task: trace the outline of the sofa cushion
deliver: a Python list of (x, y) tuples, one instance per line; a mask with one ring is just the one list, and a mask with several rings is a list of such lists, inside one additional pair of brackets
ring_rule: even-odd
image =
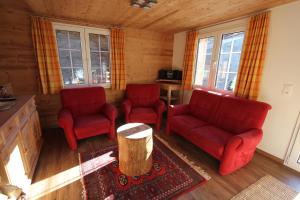
[(133, 107), (129, 115), (129, 117), (131, 122), (146, 122), (144, 123), (150, 122), (148, 123), (156, 122), (157, 116), (157, 115), (153, 108), (141, 107), (135, 107), (134, 109)]
[(197, 128), (191, 130), (190, 133), (190, 141), (194, 143), (196, 145), (202, 148), (202, 149), (216, 158), (220, 160), (225, 148), (226, 144), (230, 138), (234, 136), (232, 133), (223, 130), (213, 126), (205, 126)]
[(251, 129), (261, 129), (268, 111), (272, 107), (265, 103), (257, 101), (252, 101), (244, 99), (231, 97), (223, 97), (217, 112), (216, 118), (214, 121), (215, 125), (227, 131), (237, 134), (244, 132)]
[(190, 133), (191, 129), (202, 126), (207, 125), (207, 123), (191, 115), (176, 115), (178, 116), (174, 116), (171, 120), (170, 123), (172, 131), (173, 131), (187, 138), (188, 138)]
[(157, 84), (127, 84), (126, 89), (126, 98), (130, 100), (131, 102), (133, 107), (151, 107), (159, 100), (160, 92), (160, 86)]
[(189, 109), (191, 114), (203, 120), (210, 122), (212, 122), (213, 117), (216, 113), (216, 111), (218, 107), (222, 97), (219, 95), (210, 93), (206, 91), (198, 90), (194, 90), (191, 97), (189, 104)]
[(110, 121), (104, 115), (100, 114), (93, 114), (95, 115), (91, 115), (79, 116), (75, 118), (74, 129), (76, 136), (79, 139), (86, 138), (92, 136), (97, 135), (101, 133), (109, 133), (110, 129)]
[(101, 110), (102, 106), (106, 103), (105, 92), (103, 87), (84, 87), (80, 88), (70, 88), (61, 90), (61, 100), (63, 108), (70, 110), (74, 118), (75, 117), (81, 115), (86, 115), (99, 113)]

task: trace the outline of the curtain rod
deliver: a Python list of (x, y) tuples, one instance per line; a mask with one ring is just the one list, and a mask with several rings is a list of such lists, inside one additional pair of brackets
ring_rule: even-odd
[(78, 21), (75, 19), (69, 19), (56, 17), (52, 17), (39, 15), (29, 15), (32, 17), (39, 17), (50, 20), (51, 21), (61, 23), (69, 23), (74, 25), (85, 26), (89, 26), (99, 28), (107, 28), (105, 29), (114, 28), (124, 28), (119, 25), (104, 25), (93, 23), (88, 22), (84, 22), (83, 20), (78, 19)]
[(270, 11), (270, 9), (265, 9), (263, 10), (257, 11), (244, 16), (234, 18), (227, 20), (226, 20), (219, 22), (218, 22), (208, 25), (200, 27), (202, 26), (196, 26), (190, 30), (199, 30), (212, 27), (215, 26), (224, 24), (240, 20), (248, 18), (259, 14), (267, 11)]

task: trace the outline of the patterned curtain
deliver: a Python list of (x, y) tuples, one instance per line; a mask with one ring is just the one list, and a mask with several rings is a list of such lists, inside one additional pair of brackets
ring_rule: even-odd
[(192, 88), (192, 84), (193, 74), (196, 57), (197, 45), (199, 34), (199, 32), (197, 31), (191, 31), (187, 33), (185, 50), (183, 66), (184, 71), (183, 78), (183, 89), (186, 90), (191, 90)]
[(261, 79), (266, 50), (267, 41), (269, 28), (269, 24), (270, 12), (266, 12), (261, 14), (251, 17), (246, 38), (245, 44), (243, 49), (243, 53), (240, 65), (240, 68), (237, 80), (237, 84), (235, 90), (235, 94), (236, 96), (254, 100), (256, 100), (258, 96), (260, 83)]
[(122, 29), (112, 28), (111, 31), (111, 39), (110, 37), (111, 45), (111, 83), (112, 89), (120, 90), (124, 90), (126, 86), (125, 73), (125, 65), (124, 54), (125, 36), (124, 32)]
[(40, 82), (41, 86), (41, 90), (42, 94), (55, 94), (59, 92), (62, 87), (62, 80), (61, 76), (59, 60), (57, 50), (56, 42), (54, 32), (51, 21), (38, 17), (31, 17), (32, 27), (32, 36), (35, 53), (37, 59), (38, 65)]

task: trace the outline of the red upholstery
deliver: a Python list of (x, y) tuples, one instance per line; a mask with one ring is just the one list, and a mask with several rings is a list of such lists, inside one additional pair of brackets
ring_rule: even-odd
[(251, 161), (257, 145), (262, 140), (262, 126), (268, 112), (272, 107), (264, 102), (253, 101), (232, 97), (219, 95), (199, 90), (194, 90), (189, 104), (185, 105), (171, 106), (169, 107), (166, 131), (169, 134), (174, 133), (179, 134), (216, 158), (221, 161), (219, 172), (222, 176), (228, 174), (242, 167)]
[(61, 98), (62, 108), (58, 115), (58, 123), (60, 127), (64, 129), (64, 132), (69, 145), (72, 150), (77, 149), (77, 140), (105, 133), (109, 134), (110, 139), (115, 137), (115, 119), (117, 115), (117, 111), (115, 107), (111, 105), (106, 103), (105, 96), (105, 92), (104, 88), (100, 87), (84, 87), (82, 88), (77, 88), (63, 89), (60, 94)]
[(158, 131), (160, 129), (162, 114), (165, 109), (165, 105), (163, 101), (159, 100), (160, 92), (160, 86), (157, 84), (128, 84), (126, 87), (125, 99), (122, 104), (122, 107), (125, 113), (125, 119), (127, 123), (132, 122), (138, 122), (151, 124), (155, 124)]
[(193, 143), (201, 148), (213, 156), (218, 159), (220, 159), (223, 154), (226, 145), (229, 139), (233, 136), (232, 133), (228, 132), (225, 131), (216, 127), (207, 125), (209, 126), (205, 126), (198, 128), (197, 128), (190, 130), (190, 138)]

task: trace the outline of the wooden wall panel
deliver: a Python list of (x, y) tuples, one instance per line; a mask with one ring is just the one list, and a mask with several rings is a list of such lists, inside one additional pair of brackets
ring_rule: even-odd
[[(14, 91), (17, 95), (28, 94), (37, 94), (37, 104), (42, 126), (47, 127), (56, 126), (57, 114), (60, 108), (60, 104), (59, 95), (39, 95), (38, 85), (37, 81), (38, 73), (36, 61), (34, 54), (30, 29), (30, 18), (31, 12), (23, 2), (7, 1), (4, 3), (0, 1), (0, 29), (1, 33), (0, 42), (0, 83), (11, 82), (13, 86)], [(157, 76), (158, 70), (161, 68), (171, 66), (172, 60), (173, 34), (166, 34), (149, 31), (133, 29), (128, 29), (125, 29), (126, 36), (125, 40), (125, 55), (126, 75), (128, 83), (137, 83), (154, 82)], [(122, 91), (115, 91), (108, 89), (106, 91), (107, 101), (117, 105), (122, 99), (124, 95)]]

